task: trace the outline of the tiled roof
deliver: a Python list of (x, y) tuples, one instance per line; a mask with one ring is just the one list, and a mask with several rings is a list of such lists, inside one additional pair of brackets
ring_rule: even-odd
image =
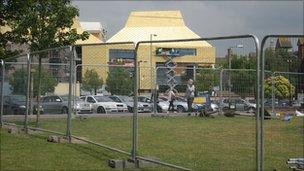
[(279, 38), (278, 39), (276, 44), (276, 48), (292, 48), (292, 46), (291, 42), (289, 38), (287, 38), (283, 37), (285, 38), (281, 37)]

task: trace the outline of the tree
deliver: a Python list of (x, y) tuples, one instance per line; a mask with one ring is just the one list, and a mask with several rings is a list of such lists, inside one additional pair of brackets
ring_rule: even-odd
[(195, 81), (196, 89), (199, 91), (212, 91), (214, 86), (219, 86), (220, 82), (219, 78), (220, 74), (218, 71), (210, 70), (199, 70), (199, 71), (196, 76), (196, 83)]
[(280, 71), (287, 72), (285, 71), (292, 72), (300, 72), (301, 65), (301, 61), (298, 56), (294, 55), (293, 52), (289, 52), (287, 49), (279, 48), (275, 50), (271, 49), (272, 48), (267, 48), (265, 51), (265, 68), (266, 70), (275, 71)]
[(106, 90), (110, 92), (112, 93), (110, 94), (123, 95), (130, 95), (133, 91), (133, 80), (131, 76), (130, 75), (129, 71), (122, 67), (113, 67), (115, 68), (110, 68), (110, 72), (108, 73), (108, 77), (106, 81), (107, 85)]
[[(71, 29), (74, 21), (73, 20), (79, 13), (78, 9), (70, 4), (70, 0), (30, 0), (26, 1), (6, 0), (1, 4), (6, 17), (0, 23), (7, 25), (11, 30), (6, 35), (12, 43), (28, 44), (31, 52), (62, 46), (74, 44), (78, 39), (84, 40), (88, 38), (89, 34), (85, 32), (78, 34), (75, 28)], [(42, 63), (41, 59), (47, 56), (45, 52), (38, 55), (39, 60), (38, 71), (39, 79), (37, 90), (38, 94), (37, 96), (38, 106), (40, 106), (41, 86), (42, 71), (41, 64)], [(38, 124), (40, 114), (38, 109), (37, 118), (37, 126)]]
[(97, 72), (93, 69), (91, 70), (86, 70), (86, 71), (83, 78), (82, 79), (82, 87), (83, 89), (91, 92), (92, 93), (93, 91), (95, 95), (97, 94), (97, 90), (101, 88), (102, 88), (103, 82), (102, 78), (100, 78)]
[(253, 96), (255, 94), (256, 80), (256, 71), (246, 70), (238, 70), (236, 71), (230, 71), (230, 75), (232, 87), (232, 91), (235, 92), (243, 97), (249, 96)]
[[(293, 96), (295, 93), (295, 87), (290, 83), (288, 79), (283, 76), (277, 76), (275, 77), (270, 77), (265, 80), (265, 96), (269, 98), (271, 97), (273, 90), (274, 92), (275, 97), (276, 97), (280, 99), (288, 98)], [(274, 84), (274, 86), (271, 85)], [(272, 89), (273, 88), (275, 89)]]
[[(9, 82), (11, 86), (11, 90), (14, 92), (12, 93), (26, 95), (27, 75), (27, 70), (23, 68), (15, 71), (10, 78)], [(48, 70), (44, 69), (42, 69), (41, 72), (41, 76), (43, 79), (43, 81), (41, 83), (41, 92), (43, 95), (49, 92), (54, 92), (55, 88), (56, 85), (57, 87), (57, 82), (56, 80)], [(32, 76), (33, 76), (33, 87), (34, 93), (33, 91), (34, 96), (37, 96), (38, 94), (37, 88), (39, 83), (39, 76), (38, 72), (34, 72)], [(38, 67), (36, 67), (32, 69), (35, 71), (37, 71)]]
[(26, 90), (27, 74), (27, 70), (23, 68), (22, 69), (16, 70), (12, 75), (9, 80), (10, 88), (12, 91), (12, 93), (22, 95), (26, 95)]

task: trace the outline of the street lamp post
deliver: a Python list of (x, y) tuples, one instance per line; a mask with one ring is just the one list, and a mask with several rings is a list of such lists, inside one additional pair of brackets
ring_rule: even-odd
[(244, 45), (240, 44), (238, 45), (237, 45), (230, 47), (226, 50), (228, 50), (227, 54), (228, 53), (227, 55), (228, 59), (228, 70), (229, 68), (228, 74), (229, 72), (228, 79), (228, 86), (229, 94), (229, 98), (230, 100), (231, 88), (231, 79), (230, 74), (231, 70), (230, 72), (231, 66), (232, 50), (234, 48), (243, 48), (243, 46)]
[(150, 73), (151, 85), (151, 89), (152, 91), (152, 87), (153, 81), (152, 83), (153, 78), (152, 63), (152, 54), (153, 56), (152, 49), (152, 41), (153, 35), (155, 37), (158, 35), (154, 34), (150, 34), (150, 53), (149, 57), (150, 65)]

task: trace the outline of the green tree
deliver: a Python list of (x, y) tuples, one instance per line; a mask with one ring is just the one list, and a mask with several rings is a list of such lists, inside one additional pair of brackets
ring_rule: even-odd
[(113, 67), (115, 68), (111, 68), (109, 74), (108, 72), (108, 77), (106, 81), (107, 85), (106, 90), (110, 92), (112, 93), (110, 94), (123, 95), (130, 95), (133, 91), (133, 80), (128, 70), (122, 67)]
[(194, 83), (196, 87), (197, 91), (212, 91), (214, 86), (219, 86), (220, 82), (220, 73), (216, 70), (199, 70), (199, 71), (196, 75), (196, 82)]
[[(290, 83), (288, 79), (283, 76), (278, 76), (274, 77), (270, 77), (265, 80), (265, 96), (269, 98), (271, 97), (273, 91), (274, 91), (275, 97), (279, 98), (280, 99), (288, 98), (294, 95), (295, 93), (295, 87)], [(272, 90), (272, 88), (273, 88), (275, 89)], [(274, 84), (274, 86), (271, 85)]]
[(301, 60), (295, 55), (291, 52), (290, 53), (287, 49), (279, 48), (281, 49), (272, 50), (271, 48), (267, 48), (264, 53), (265, 53), (265, 69), (267, 70), (274, 71), (293, 72), (300, 72), (301, 64)]
[[(84, 40), (90, 36), (86, 31), (78, 35), (76, 28), (71, 29), (74, 22), (73, 19), (79, 15), (79, 10), (75, 7), (71, 5), (70, 0), (29, 0), (25, 1), (7, 0), (1, 4), (4, 12), (6, 13), (2, 23), (11, 28), (11, 31), (7, 32), (6, 35), (12, 43), (18, 44), (25, 44), (29, 45), (29, 49), (31, 52), (62, 46), (74, 44), (78, 39)], [(38, 54), (39, 61), (38, 70), (39, 80), (37, 89), (38, 95), (37, 94), (38, 107), (40, 104), (40, 98), (42, 91), (41, 80), (42, 76), (41, 59), (47, 57), (47, 52)], [(37, 118), (37, 125), (38, 125), (40, 113), (38, 111)]]
[[(9, 83), (11, 85), (11, 89), (13, 93), (18, 94), (26, 95), (26, 88), (27, 82), (26, 84), (27, 78), (27, 70), (23, 68), (15, 71), (10, 78)], [(43, 80), (41, 83), (41, 93), (44, 94), (45, 94), (49, 92), (54, 92), (55, 88), (56, 85), (57, 87), (57, 82), (56, 80), (48, 70), (44, 69), (41, 70), (41, 75), (43, 79)], [(38, 92), (37, 89), (39, 82), (39, 76), (38, 72), (34, 72), (32, 76), (33, 76), (33, 92), (34, 96), (37, 96)], [(38, 67), (34, 67), (33, 70), (36, 71), (37, 71)]]
[(23, 68), (15, 71), (12, 75), (9, 80), (10, 88), (14, 94), (26, 95), (26, 93), (27, 71), (27, 70)]
[(92, 93), (93, 91), (95, 95), (97, 94), (97, 90), (101, 88), (102, 88), (103, 82), (102, 78), (100, 78), (97, 72), (93, 69), (89, 70), (86, 70), (86, 71), (83, 78), (82, 79), (82, 87), (83, 89), (91, 92)]
[(232, 91), (235, 92), (243, 97), (249, 96), (253, 96), (255, 94), (256, 78), (256, 71), (246, 70), (238, 70), (236, 71), (230, 71), (230, 75), (232, 87)]

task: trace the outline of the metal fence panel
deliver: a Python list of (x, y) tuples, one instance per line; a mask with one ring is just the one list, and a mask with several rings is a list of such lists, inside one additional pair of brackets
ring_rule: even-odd
[(78, 97), (81, 102), (77, 101), (75, 103), (79, 107), (76, 112), (75, 119), (72, 120), (73, 130), (73, 135), (86, 138), (92, 141), (130, 153), (132, 149), (132, 119), (134, 108), (134, 101), (133, 97), (134, 93), (134, 47), (132, 43), (117, 43), (113, 44), (101, 44), (76, 46), (76, 61), (73, 84), (73, 92), (74, 96)]
[(264, 74), (261, 84), (263, 92), (264, 92), (263, 97), (265, 97), (262, 108), (262, 118), (261, 122), (262, 128), (262, 141), (263, 145), (262, 154), (263, 168), (266, 170), (286, 170), (290, 168), (300, 168), (304, 166), (299, 163), (298, 164), (288, 161), (291, 159), (303, 158), (303, 140), (304, 136), (303, 131), (304, 122), (301, 116), (304, 112), (303, 97), (304, 72), (303, 67), (303, 52), (301, 49), (302, 45), (300, 39), (303, 39), (304, 35), (270, 35), (264, 37), (261, 47), (262, 59), (262, 71)]
[[(234, 99), (241, 100), (252, 99), (255, 104), (257, 89), (257, 74), (256, 65), (250, 69), (232, 69), (220, 67), (214, 68), (218, 64), (211, 60), (218, 50), (211, 47), (199, 48), (195, 48), (196, 44), (203, 43), (189, 40), (187, 41), (161, 41), (143, 42), (138, 44), (137, 55), (137, 60), (140, 61), (148, 56), (144, 54), (152, 54), (152, 67), (156, 66), (155, 77), (155, 85), (158, 97), (157, 107), (163, 110), (156, 110), (156, 114), (151, 114), (152, 118), (139, 117), (138, 133), (139, 133), (138, 155), (159, 160), (163, 163), (170, 163), (176, 166), (181, 166), (196, 170), (206, 169), (207, 170), (237, 169), (244, 170), (253, 170), (257, 167), (258, 139), (257, 120), (256, 104), (250, 112), (244, 106), (245, 101), (241, 101), (243, 106), (237, 104), (238, 110), (232, 119), (229, 116), (229, 111), (220, 112), (220, 106), (223, 106), (224, 100), (229, 99), (230, 94), (234, 94)], [(189, 116), (187, 100), (184, 100), (188, 79), (194, 80), (194, 83), (197, 88), (197, 95), (203, 97), (201, 103), (199, 100), (194, 102), (194, 112)], [(169, 106), (168, 93), (171, 87), (178, 96), (174, 104), (174, 111), (168, 111)], [(213, 109), (205, 106), (218, 106)], [(216, 44), (211, 37), (212, 45)], [(210, 101), (210, 105), (205, 104), (206, 101)], [(229, 54), (231, 58), (234, 59), (233, 54)], [(232, 85), (229, 90), (228, 82)], [(252, 63), (257, 64), (256, 60)], [(228, 49), (233, 46), (227, 46)], [(224, 116), (225, 113), (228, 117)]]

